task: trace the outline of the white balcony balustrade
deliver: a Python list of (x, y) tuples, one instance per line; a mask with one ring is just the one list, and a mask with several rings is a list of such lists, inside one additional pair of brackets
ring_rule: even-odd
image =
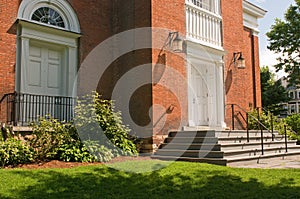
[(220, 14), (220, 5), (219, 0), (186, 0), (186, 23), (187, 39), (189, 39), (200, 43), (219, 48), (222, 47), (222, 18)]

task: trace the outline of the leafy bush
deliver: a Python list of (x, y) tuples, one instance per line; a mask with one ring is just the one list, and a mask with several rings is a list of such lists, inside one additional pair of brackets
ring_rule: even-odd
[(58, 154), (58, 158), (63, 161), (70, 162), (93, 162), (97, 160), (94, 156), (90, 154), (89, 150), (79, 141), (78, 141), (71, 144), (63, 144), (59, 149)]
[(292, 136), (291, 136), (292, 138), (297, 140), (297, 144), (300, 144), (300, 114), (295, 114), (288, 116), (285, 120), (287, 125), (295, 132), (292, 132)]
[(2, 167), (6, 165), (14, 165), (33, 162), (34, 158), (34, 150), (28, 145), (20, 140), (10, 138), (5, 141), (0, 141), (0, 163)]
[[(284, 119), (284, 118), (279, 119), (278, 117), (273, 115), (271, 118), (271, 113), (269, 112), (266, 114), (265, 112), (261, 112), (259, 115), (260, 122), (267, 128), (271, 131), (271, 120), (273, 120), (273, 129), (276, 130), (282, 135), (285, 133), (285, 125), (286, 127), (287, 134), (291, 139), (299, 141), (298, 142), (299, 145), (300, 143), (300, 135), (294, 133), (300, 131), (300, 114), (291, 115)], [(259, 129), (258, 127), (257, 120), (253, 118), (258, 118), (258, 113), (256, 110), (252, 110), (249, 114), (249, 129), (255, 130)]]
[[(88, 95), (79, 100), (77, 105), (75, 109), (76, 118), (75, 119), (75, 123), (80, 132), (80, 137), (84, 140), (90, 140), (99, 141), (99, 146), (103, 145), (109, 148), (115, 148), (111, 145), (115, 146), (124, 153), (128, 154), (133, 155), (137, 154), (137, 149), (135, 143), (134, 145), (135, 140), (134, 136), (129, 135), (130, 129), (122, 123), (121, 113), (114, 110), (114, 104), (111, 100), (107, 100), (101, 99), (101, 97), (96, 91), (92, 95)], [(118, 150), (111, 150), (116, 155), (118, 155)]]
[(51, 118), (45, 119), (47, 118), (41, 118), (38, 123), (32, 124), (33, 130), (33, 138), (29, 142), (32, 147), (36, 150), (36, 158), (40, 160), (59, 159), (58, 155), (58, 151), (60, 150), (63, 145), (74, 143), (75, 141), (79, 140), (76, 130), (73, 125), (67, 123), (65, 124), (60, 122), (55, 119)]
[(292, 129), (293, 130), (298, 133), (300, 133), (300, 114), (294, 114), (289, 116), (285, 119), (286, 121), (286, 122)]
[(265, 112), (257, 113), (259, 112), (255, 109), (254, 109), (249, 112), (248, 111), (249, 118), (248, 120), (249, 124), (248, 128), (253, 130), (257, 130), (259, 129), (259, 125), (257, 121), (258, 117), (261, 123), (268, 128), (272, 127), (271, 126), (271, 118), (269, 117), (269, 113), (268, 116)]
[[(36, 160), (44, 161), (46, 160), (57, 159), (65, 161), (90, 162), (97, 161), (105, 162), (111, 160), (113, 157), (121, 155), (133, 155), (137, 154), (137, 149), (134, 143), (136, 141), (133, 136), (129, 135), (130, 130), (127, 126), (123, 124), (120, 112), (115, 112), (113, 103), (109, 100), (102, 100), (98, 94), (94, 93), (93, 95), (89, 95), (86, 99), (80, 100), (75, 108), (76, 118), (75, 120), (76, 126), (72, 123), (63, 123), (53, 118), (42, 118), (36, 123), (32, 123), (33, 132), (31, 138), (25, 143), (19, 140), (13, 139), (9, 139), (5, 142), (0, 142), (0, 163), (3, 165), (24, 163)], [(87, 133), (79, 136), (78, 131)], [(83, 143), (81, 140), (83, 137)]]
[(98, 141), (86, 140), (88, 141), (84, 141), (85, 146), (86, 146), (90, 153), (94, 155), (94, 158), (98, 161), (103, 162), (107, 162), (111, 160), (112, 158), (116, 156), (116, 153), (113, 153), (113, 150), (110, 149), (103, 145), (100, 145)]

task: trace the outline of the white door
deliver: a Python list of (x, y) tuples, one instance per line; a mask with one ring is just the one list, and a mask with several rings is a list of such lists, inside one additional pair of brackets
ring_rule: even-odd
[(193, 120), (196, 126), (202, 126), (200, 125), (206, 126), (209, 124), (208, 109), (208, 98), (209, 92), (208, 94), (207, 75), (207, 69), (205, 65), (198, 65), (197, 67), (193, 66), (191, 68), (191, 87), (193, 91), (191, 108)]
[(65, 106), (68, 99), (62, 97), (66, 96), (66, 86), (67, 76), (64, 58), (64, 52), (62, 47), (46, 44), (41, 44), (38, 42), (29, 42), (28, 64), (27, 67), (23, 68), (23, 74), (22, 78), (23, 86), (21, 93), (23, 93), (20, 97), (17, 109), (19, 110), (18, 121), (22, 121), (26, 124), (32, 121), (36, 121), (41, 116), (51, 115), (52, 117), (63, 120), (69, 119), (70, 115), (66, 108), (71, 109)]
[(63, 77), (65, 73), (63, 63), (63, 53), (62, 49), (51, 46), (42, 46), (31, 44), (29, 50), (29, 62), (26, 73), (27, 78), (25, 83), (27, 92), (32, 94), (45, 95), (58, 96), (63, 94), (65, 83), (66, 78)]

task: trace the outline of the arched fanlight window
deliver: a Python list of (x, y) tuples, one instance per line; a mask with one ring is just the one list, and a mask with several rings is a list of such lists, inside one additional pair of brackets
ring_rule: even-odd
[(63, 19), (58, 12), (51, 8), (47, 7), (42, 7), (38, 9), (33, 13), (33, 14), (31, 18), (32, 20), (36, 21), (50, 25), (56, 26), (58, 27), (65, 28), (65, 24), (63, 20)]

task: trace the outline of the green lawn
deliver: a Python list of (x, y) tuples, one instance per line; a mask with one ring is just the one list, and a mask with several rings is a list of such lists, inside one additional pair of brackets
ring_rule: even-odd
[(139, 169), (140, 173), (124, 172), (104, 165), (94, 166), (78, 167), (70, 169), (52, 169), (28, 170), (20, 169), (0, 170), (0, 198), (37, 198), (41, 199), (48, 198), (54, 199), (65, 198), (74, 198), (78, 199), (85, 198), (123, 198), (130, 199), (135, 198), (144, 199), (148, 198), (153, 199), (157, 198), (170, 199), (182, 198), (186, 199), (195, 198), (280, 198), (300, 198), (300, 170), (282, 170), (276, 169), (272, 170), (260, 169), (240, 169), (196, 163), (177, 162), (173, 163), (162, 169), (151, 172), (143, 172), (143, 170), (155, 169), (161, 167), (166, 162), (156, 161), (143, 161), (137, 162), (132, 162), (115, 163), (112, 166), (116, 168)]

